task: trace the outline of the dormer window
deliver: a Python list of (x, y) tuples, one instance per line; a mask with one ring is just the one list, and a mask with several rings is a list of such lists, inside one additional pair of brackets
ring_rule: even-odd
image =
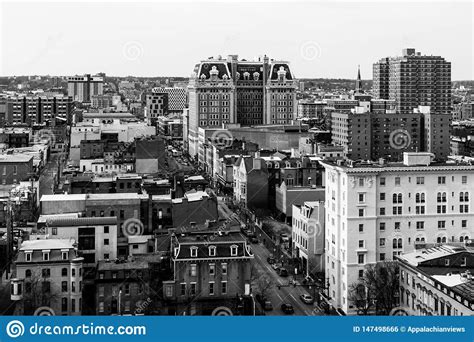
[(62, 254), (62, 260), (67, 260), (69, 259), (69, 255), (68, 251), (62, 251), (61, 256)]
[(31, 262), (32, 260), (32, 251), (28, 251), (26, 252), (25, 253), (25, 261), (27, 262)]
[(190, 248), (191, 257), (197, 257), (197, 254), (198, 248), (194, 246)]
[(209, 249), (209, 256), (216, 256), (216, 247), (214, 246), (210, 246)]
[(42, 260), (45, 261), (49, 261), (50, 259), (50, 250), (43, 250), (42, 252), (43, 256)]
[(253, 75), (253, 79), (256, 81), (260, 80), (259, 79), (260, 74), (258, 72), (254, 72)]
[(275, 167), (277, 170), (280, 166), (278, 162), (276, 164), (275, 162)]
[(231, 256), (237, 256), (238, 252), (238, 246), (236, 245), (232, 245), (230, 248), (231, 252)]
[(244, 80), (249, 80), (250, 78), (250, 73), (248, 72), (244, 72), (243, 76)]
[(200, 80), (205, 80), (206, 79), (206, 75), (204, 74), (205, 73), (201, 74), (200, 78), (202, 79)]
[(299, 161), (297, 164), (297, 168), (301, 168), (302, 166), (302, 165)]
[(286, 168), (290, 168), (291, 166), (290, 162), (286, 162)]

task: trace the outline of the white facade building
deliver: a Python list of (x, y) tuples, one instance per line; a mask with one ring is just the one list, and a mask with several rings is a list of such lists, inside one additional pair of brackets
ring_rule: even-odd
[(393, 257), (422, 247), (427, 243), (461, 242), (474, 235), (474, 209), (471, 204), (472, 200), (474, 179), (474, 166), (467, 163), (438, 163), (430, 165), (432, 156), (426, 153), (404, 153), (404, 163), (390, 164), (359, 164), (340, 161), (336, 163), (322, 162), (326, 170), (326, 221), (325, 225), (326, 247), (326, 277), (330, 284), (329, 293), (333, 306), (349, 313), (353, 308), (347, 299), (349, 286), (354, 283), (363, 272), (366, 265), (385, 260), (393, 260)]
[(292, 245), (293, 257), (300, 259), (301, 268), (305, 275), (312, 274), (324, 271), (324, 230), (325, 218), (324, 201), (313, 201), (309, 202), (304, 202), (302, 206), (292, 205)]

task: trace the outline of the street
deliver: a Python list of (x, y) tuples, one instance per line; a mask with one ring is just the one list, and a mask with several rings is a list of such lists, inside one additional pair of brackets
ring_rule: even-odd
[[(267, 276), (274, 285), (268, 291), (267, 297), (272, 302), (273, 310), (264, 312), (267, 315), (284, 315), (280, 308), (282, 303), (287, 303), (292, 305), (296, 315), (323, 315), (317, 306), (303, 303), (299, 297), (302, 294), (309, 294), (315, 298), (315, 293), (308, 293), (307, 288), (303, 286), (289, 286), (289, 283), (293, 278), (292, 274), (287, 277), (280, 277), (267, 261), (267, 257), (271, 254), (264, 246), (260, 241), (260, 243), (251, 245), (255, 258), (253, 262), (253, 266), (258, 274), (253, 281), (252, 287), (254, 294), (258, 293), (258, 288), (256, 281), (262, 276)], [(222, 197), (218, 197), (218, 204), (219, 216), (223, 218), (229, 217), (233, 212), (225, 204)], [(280, 284), (280, 289), (277, 288)]]

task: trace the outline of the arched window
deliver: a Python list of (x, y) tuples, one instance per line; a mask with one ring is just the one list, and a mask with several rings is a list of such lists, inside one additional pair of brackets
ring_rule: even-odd
[(399, 238), (398, 241), (398, 248), (401, 248), (399, 249), (403, 248), (403, 242), (402, 238)]
[(464, 200), (465, 202), (469, 201), (469, 193), (466, 191), (464, 194)]
[(398, 200), (398, 203), (402, 203), (402, 195), (400, 192), (397, 196)]

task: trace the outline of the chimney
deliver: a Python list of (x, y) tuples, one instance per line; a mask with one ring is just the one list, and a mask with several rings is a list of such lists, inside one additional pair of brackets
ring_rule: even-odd
[(260, 158), (260, 151), (256, 151), (255, 154), (255, 158)]
[(253, 161), (253, 169), (260, 170), (262, 167), (262, 159), (258, 158), (254, 158)]

